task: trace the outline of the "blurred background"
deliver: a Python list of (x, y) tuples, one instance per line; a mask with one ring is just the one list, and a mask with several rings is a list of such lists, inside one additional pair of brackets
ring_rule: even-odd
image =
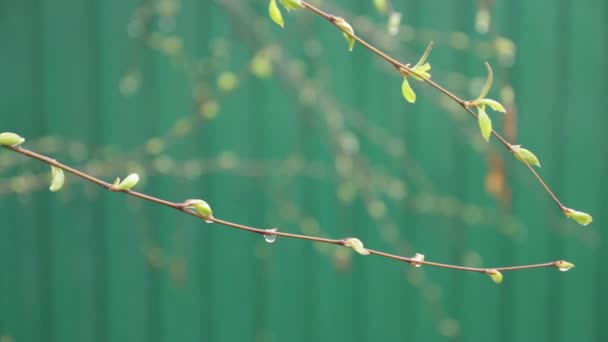
[(411, 81), (419, 99), (414, 106), (403, 101), (400, 89), (402, 77), (359, 44), (350, 53), (340, 31), (309, 11), (284, 12), (284, 30), (268, 18), (268, 1), (120, 0), (0, 1), (0, 131), (13, 131), (27, 138), (25, 146), (109, 181), (135, 171), (141, 175), (140, 191), (176, 202), (201, 197), (212, 205), (216, 217), (257, 227), (335, 238), (357, 236), (369, 247), (407, 256), (423, 253), (427, 260), (487, 268), (567, 259), (577, 266), (565, 274), (551, 268), (504, 273), (504, 283), (496, 285), (485, 275), (410, 265), (373, 256), (362, 257), (345, 248), (282, 238), (269, 245), (261, 236), (203, 222), (164, 207), (115, 194), (68, 175), (64, 190), (49, 193), (49, 166), (0, 149), (0, 341), (513, 341), (607, 341), (607, 246), (602, 227), (608, 184), (600, 178), (608, 170), (608, 157), (602, 132), (607, 126), (604, 100), (608, 87), (608, 3), (602, 0), (564, 1), (489, 0), (469, 1), (394, 1), (383, 9), (381, 1), (310, 1), (325, 10), (348, 19), (358, 34), (401, 61), (415, 63), (431, 40), (436, 44), (430, 56), (432, 78), (465, 99), (476, 98), (486, 78), (484, 60), (494, 66), (495, 82), (489, 95), (507, 106), (509, 114), (490, 113), (495, 127), (511, 141), (533, 150), (543, 163), (539, 172), (566, 206), (593, 213), (595, 222), (585, 228), (565, 218), (525, 167), (492, 138), (488, 145), (481, 139), (477, 123), (449, 100), (422, 83)]

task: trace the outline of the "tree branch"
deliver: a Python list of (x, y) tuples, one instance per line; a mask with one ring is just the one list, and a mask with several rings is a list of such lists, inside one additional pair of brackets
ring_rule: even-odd
[[(349, 237), (340, 239), (331, 239), (308, 235), (288, 233), (271, 229), (257, 228), (228, 221), (211, 216), (205, 216), (189, 209), (188, 201), (182, 202), (173, 202), (143, 193), (131, 190), (117, 190), (115, 185), (107, 182), (81, 171), (66, 165), (52, 158), (18, 146), (2, 146), (7, 149), (47, 164), (65, 171), (113, 192), (118, 192), (177, 210), (181, 212), (198, 218), (207, 222), (214, 222), (229, 227), (266, 236), (270, 235), (342, 246), (353, 248), (358, 253), (364, 255), (371, 254), (390, 259), (406, 262), (417, 267), (424, 265), (448, 269), (488, 274), (496, 282), (502, 281), (501, 271), (513, 271), (526, 269), (555, 267), (561, 270), (566, 270), (575, 266), (563, 260), (536, 264), (501, 267), (487, 268), (470, 267), (427, 261), (419, 255), (412, 257), (407, 257), (366, 248), (365, 248), (359, 239)], [(497, 273), (500, 277), (496, 278)]]

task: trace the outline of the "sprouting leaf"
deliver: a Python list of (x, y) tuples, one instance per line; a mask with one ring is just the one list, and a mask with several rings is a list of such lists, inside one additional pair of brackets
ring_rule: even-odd
[(122, 191), (129, 190), (135, 186), (139, 181), (139, 177), (138, 174), (134, 173), (129, 175), (124, 179), (124, 180), (117, 185), (113, 185), (114, 190), (120, 190)]
[(492, 132), (492, 124), (491, 120), (485, 111), (485, 106), (482, 106), (478, 107), (478, 121), (482, 137), (487, 141), (489, 141), (490, 136)]
[(379, 13), (385, 13), (387, 9), (387, 0), (373, 0), (373, 2), (374, 6)]
[(409, 83), (407, 79), (407, 76), (404, 75), (403, 79), (402, 88), (402, 94), (406, 101), (410, 103), (415, 103), (416, 101), (416, 95)]
[[(433, 41), (431, 41), (427, 46), (427, 47), (425, 51), (419, 60), (414, 67), (415, 68), (425, 64), (426, 61), (433, 47)], [(429, 68), (430, 70), (430, 65)]]
[(53, 165), (51, 165), (51, 184), (49, 188), (50, 191), (55, 192), (59, 191), (63, 186), (65, 181), (65, 178), (63, 170)]
[(346, 40), (348, 44), (349, 51), (353, 52), (352, 51), (355, 43), (355, 39), (353, 38), (354, 34), (354, 31), (351, 25), (347, 22), (341, 17), (336, 17), (334, 23), (343, 31), (343, 35)]
[(347, 238), (344, 243), (344, 245), (351, 248), (361, 255), (369, 255), (370, 253), (364, 246), (363, 244), (359, 239), (355, 238)]
[(301, 1), (302, 0), (280, 0), (281, 4), (285, 7), (285, 9), (289, 11), (299, 9), (304, 7)]
[(541, 167), (541, 165), (538, 158), (530, 151), (524, 148), (523, 148), (519, 145), (512, 145), (513, 150), (517, 153), (514, 153), (515, 157), (521, 161), (524, 161), (531, 165), (539, 167)]
[(276, 3), (276, 0), (270, 0), (269, 5), (269, 14), (271, 18), (275, 23), (281, 27), (284, 27), (284, 22), (281, 11), (280, 10)]
[(186, 208), (190, 208), (194, 209), (197, 213), (204, 217), (212, 217), (212, 210), (210, 206), (207, 202), (200, 199), (188, 199), (190, 200), (186, 200), (183, 204), (185, 209)]
[(433, 47), (433, 43), (431, 40), (427, 46), (425, 51), (419, 60), (411, 69), (414, 72), (410, 75), (417, 80), (421, 81), (425, 78), (431, 78), (431, 76), (428, 72), (431, 68), (431, 64), (426, 61)]
[(554, 266), (560, 270), (558, 271), (565, 272), (575, 267), (576, 266), (572, 263), (568, 262), (564, 260), (561, 260), (554, 263)]
[(10, 132), (3, 132), (5, 133), (0, 133), (0, 146), (16, 146), (22, 144), (25, 140), (25, 139), (18, 135), (14, 133)]
[(421, 65), (413, 67), (412, 69), (413, 73), (411, 73), (411, 76), (417, 80), (422, 81), (424, 77), (425, 78), (431, 78), (431, 76), (427, 71), (431, 69), (431, 66), (428, 62)]
[(493, 72), (491, 67), (489, 63), (488, 62), (484, 62), (486, 66), (488, 74), (486, 82), (477, 100), (478, 102), (486, 97), (490, 89), (493, 82)]
[(495, 111), (503, 113), (506, 113), (506, 110), (502, 104), (497, 101), (490, 99), (485, 98), (477, 101), (480, 104), (487, 105)]
[(503, 279), (503, 277), (502, 273), (494, 269), (489, 269), (484, 272), (493, 280), (491, 281), (493, 281), (498, 284), (502, 283)]
[(571, 218), (580, 224), (584, 226), (585, 226), (592, 222), (592, 217), (590, 214), (583, 212), (574, 210), (569, 208), (564, 208), (564, 212), (567, 217)]

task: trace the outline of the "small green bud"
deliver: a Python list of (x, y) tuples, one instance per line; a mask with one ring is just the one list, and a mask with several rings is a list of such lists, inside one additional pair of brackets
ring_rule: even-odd
[(124, 180), (116, 185), (116, 181), (115, 180), (115, 184), (112, 185), (113, 189), (113, 190), (124, 191), (129, 190), (135, 186), (139, 181), (139, 177), (138, 174), (133, 173), (133, 174), (128, 175)]
[(362, 255), (369, 255), (370, 253), (364, 246), (362, 242), (358, 239), (356, 238), (347, 238), (344, 243), (344, 246), (350, 247), (358, 253)]
[(523, 147), (522, 149), (520, 145), (512, 145), (512, 147), (515, 152), (514, 151), (514, 156), (521, 161), (524, 161), (531, 165), (539, 167), (541, 167), (541, 165), (538, 158), (530, 151), (524, 148)]
[(213, 213), (211, 208), (209, 204), (206, 202), (202, 200), (198, 199), (190, 199), (188, 200), (187, 200), (183, 203), (184, 207), (190, 209), (190, 208), (195, 210), (195, 212), (204, 217), (213, 217), (212, 214)]
[(16, 146), (22, 144), (25, 140), (25, 139), (18, 135), (14, 133), (8, 132), (3, 132), (5, 133), (0, 133), (0, 146)]
[(564, 212), (567, 217), (571, 218), (580, 224), (584, 226), (588, 225), (593, 220), (591, 215), (587, 213), (574, 210), (569, 208), (564, 208)]
[(280, 10), (276, 3), (276, 0), (270, 0), (269, 5), (269, 14), (271, 18), (275, 23), (281, 27), (284, 27), (284, 22), (281, 11)]
[(490, 136), (492, 132), (492, 124), (491, 120), (485, 111), (484, 105), (478, 107), (478, 121), (482, 137), (487, 141), (489, 141)]
[(376, 10), (380, 13), (386, 13), (387, 9), (387, 0), (373, 0), (373, 4)]
[(416, 95), (409, 83), (407, 79), (407, 76), (404, 75), (401, 90), (402, 90), (402, 94), (406, 101), (410, 103), (415, 103), (416, 101)]
[(346, 40), (348, 44), (349, 51), (351, 51), (352, 52), (354, 45), (356, 41), (353, 37), (354, 35), (354, 31), (351, 25), (347, 22), (341, 17), (337, 17), (334, 19), (334, 23), (343, 31), (343, 35)]
[(65, 178), (63, 170), (53, 165), (51, 165), (51, 183), (49, 189), (50, 191), (55, 192), (59, 191), (63, 186), (65, 181)]
[(417, 268), (421, 267), (422, 266), (422, 262), (425, 260), (425, 255), (420, 253), (416, 253), (414, 257), (412, 259), (411, 265)]
[(568, 262), (564, 260), (562, 260), (555, 262), (554, 265), (560, 271), (565, 272), (575, 267), (576, 266), (572, 263)]
[(285, 7), (285, 9), (289, 11), (299, 9), (304, 7), (304, 6), (301, 1), (302, 0), (280, 0), (281, 4)]
[(498, 284), (502, 283), (503, 279), (503, 277), (502, 273), (494, 269), (489, 269), (484, 272), (493, 280), (491, 281), (493, 281)]

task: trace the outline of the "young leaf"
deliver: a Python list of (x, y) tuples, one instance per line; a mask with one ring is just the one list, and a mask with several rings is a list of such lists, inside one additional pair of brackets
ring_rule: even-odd
[(494, 281), (494, 282), (498, 284), (502, 283), (503, 279), (503, 277), (502, 273), (494, 269), (489, 269), (484, 272)]
[(567, 217), (571, 218), (580, 224), (584, 226), (585, 226), (592, 222), (592, 217), (590, 214), (583, 212), (574, 210), (569, 208), (565, 208), (564, 212)]
[(412, 88), (411, 87), (407, 79), (407, 76), (404, 75), (403, 79), (402, 88), (402, 94), (406, 101), (410, 103), (415, 103), (416, 101), (416, 95)]
[(351, 25), (347, 22), (341, 17), (336, 17), (334, 23), (343, 31), (343, 35), (346, 40), (348, 44), (349, 51), (353, 52), (352, 51), (355, 43), (355, 39), (352, 36), (354, 35), (354, 31)]
[[(427, 47), (425, 51), (419, 60), (414, 67), (414, 68), (424, 65), (433, 47), (433, 41), (431, 41), (427, 46)], [(430, 65), (429, 68), (430, 70)]]
[(479, 108), (478, 106), (478, 121), (482, 137), (488, 142), (492, 131), (492, 124), (491, 120), (485, 111), (485, 110), (484, 106), (480, 106)]
[(285, 9), (289, 11), (299, 9), (304, 7), (301, 1), (302, 0), (280, 0), (281, 4), (285, 7)]
[(0, 133), (0, 146), (16, 146), (22, 144), (25, 140), (25, 139), (18, 135), (14, 133), (8, 132), (3, 132), (5, 133)]
[(125, 179), (113, 188), (116, 190), (123, 190), (121, 191), (129, 190), (133, 187), (139, 182), (139, 178), (138, 174), (134, 173), (129, 175), (128, 175)]
[(425, 51), (417, 63), (412, 68), (413, 73), (410, 75), (417, 80), (421, 81), (425, 78), (431, 78), (431, 75), (427, 71), (431, 69), (431, 65), (426, 61), (433, 47), (433, 40), (428, 45)]
[(64, 173), (62, 169), (51, 165), (51, 184), (49, 188), (50, 191), (55, 192), (59, 191), (63, 186), (64, 184), (65, 178)]
[(521, 161), (524, 161), (531, 165), (539, 167), (541, 167), (541, 165), (538, 158), (530, 151), (524, 148), (523, 148), (519, 145), (512, 145), (513, 150), (517, 152), (513, 154), (515, 155), (515, 157)]
[(364, 246), (362, 242), (359, 239), (355, 238), (348, 238), (344, 243), (344, 245), (351, 248), (361, 255), (369, 255), (370, 253)]
[(506, 113), (506, 110), (502, 104), (497, 101), (490, 99), (485, 98), (483, 99), (477, 100), (478, 103), (481, 104), (490, 106), (493, 110), (498, 112), (505, 113)]
[(493, 72), (491, 67), (489, 63), (488, 62), (484, 62), (486, 66), (488, 74), (486, 82), (477, 100), (478, 101), (479, 101), (485, 98), (489, 91), (493, 82)]
[(269, 14), (271, 18), (275, 23), (281, 27), (284, 27), (284, 22), (281, 11), (280, 10), (276, 3), (276, 0), (270, 0), (269, 7)]

